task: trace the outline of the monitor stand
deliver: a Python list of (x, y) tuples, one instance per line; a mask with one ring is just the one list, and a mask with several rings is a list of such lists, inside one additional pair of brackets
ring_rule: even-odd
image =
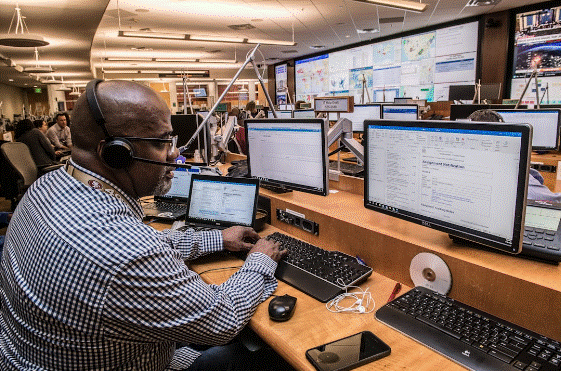
[(559, 265), (559, 262), (545, 259), (541, 259), (541, 258), (524, 254), (524, 250), (518, 254), (511, 254), (501, 250), (492, 248), (478, 243), (455, 236), (449, 235), (449, 236), (455, 244), (472, 247), (482, 250), (489, 251), (494, 253), (498, 253), (504, 255), (513, 256), (534, 261), (545, 263), (552, 265)]
[(292, 192), (292, 190), (290, 190), (281, 185), (274, 184), (267, 182), (261, 181), (260, 183), (260, 187), (271, 191), (279, 194)]

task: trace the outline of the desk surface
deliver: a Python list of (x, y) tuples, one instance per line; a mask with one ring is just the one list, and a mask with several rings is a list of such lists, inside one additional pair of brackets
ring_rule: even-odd
[[(249, 325), (252, 329), (294, 367), (299, 370), (315, 370), (305, 356), (305, 351), (313, 347), (366, 330), (373, 332), (391, 347), (392, 353), (387, 357), (361, 367), (356, 370), (408, 370), (431, 371), (440, 369), (445, 370), (464, 370), (464, 368), (379, 322), (374, 317), (374, 312), (368, 314), (332, 313), (327, 310), (325, 304), (310, 297), (283, 282), (279, 282), (275, 295), (290, 294), (298, 299), (293, 317), (288, 322), (274, 322), (268, 318), (268, 305), (270, 298), (259, 306)], [(369, 288), (376, 303), (376, 309), (385, 304), (394, 287), (397, 282), (374, 272), (369, 279), (360, 286), (364, 289)], [(214, 268), (242, 266), (243, 262), (236, 258), (222, 253), (218, 253), (201, 258), (189, 263), (190, 268), (198, 273)], [(201, 274), (202, 279), (209, 283), (219, 284), (227, 280), (237, 269), (213, 271)], [(261, 233), (262, 237), (272, 233), (278, 229), (268, 225)], [(162, 229), (170, 226), (163, 224), (154, 224), (155, 228)], [(411, 287), (403, 286), (401, 293), (408, 291)]]
[[(414, 256), (421, 252), (431, 252), (441, 257), (447, 264), (452, 274), (453, 285), (449, 295), (453, 298), (486, 312), (557, 340), (561, 342), (561, 326), (553, 325), (561, 323), (561, 267), (453, 244), (447, 234), (363, 208), (362, 179), (341, 176), (340, 182), (330, 182), (331, 189), (337, 191), (325, 197), (297, 192), (277, 194), (261, 188), (260, 193), (271, 200), (272, 222), (261, 235), (267, 235), (277, 230), (329, 250), (337, 250), (353, 255), (358, 255), (374, 269), (373, 275), (362, 287), (370, 287), (378, 308), (385, 303), (396, 282), (404, 283), (403, 293), (413, 286), (409, 273), (409, 266)], [(360, 369), (409, 370), (459, 370), (463, 368), (379, 322), (374, 319), (374, 314), (336, 314), (328, 312), (324, 305), (280, 281), (276, 294), (296, 295), (298, 301), (294, 317), (286, 323), (276, 323), (269, 320), (267, 312), (268, 301), (260, 305), (249, 325), (297, 369), (314, 370), (304, 356), (307, 349), (365, 330), (370, 330), (391, 346), (393, 352), (390, 356), (365, 366)], [(307, 218), (319, 224), (319, 236), (314, 235), (281, 222), (274, 217), (276, 210), (288, 208), (303, 214)], [(232, 265), (237, 262), (221, 256), (201, 259), (190, 266), (200, 272), (211, 267)], [(203, 279), (215, 283), (224, 282), (234, 271), (218, 271), (203, 274)]]

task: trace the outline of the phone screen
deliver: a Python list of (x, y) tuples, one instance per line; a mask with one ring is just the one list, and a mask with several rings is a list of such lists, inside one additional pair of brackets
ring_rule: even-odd
[(390, 347), (369, 331), (365, 331), (315, 348), (310, 349), (306, 352), (306, 356), (319, 371), (339, 371), (348, 370), (383, 357), (389, 355), (391, 351)]

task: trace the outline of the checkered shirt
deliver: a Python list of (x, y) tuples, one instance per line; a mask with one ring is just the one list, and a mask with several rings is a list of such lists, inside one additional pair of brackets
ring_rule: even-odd
[[(200, 232), (158, 231), (142, 223), (143, 212), (138, 201), (130, 198), (115, 187), (129, 202), (132, 207), (106, 193), (89, 187), (73, 178), (61, 168), (38, 179), (29, 189), (16, 209), (7, 232), (0, 273), (0, 370), (174, 370), (187, 368), (200, 354), (189, 348), (175, 350), (177, 342), (195, 344), (218, 345), (228, 342), (246, 325), (259, 303), (269, 297), (278, 285), (273, 275), (277, 264), (264, 254), (256, 253), (250, 255), (241, 269), (222, 285), (208, 285), (184, 264), (184, 259), (189, 260), (224, 248), (220, 231)], [(76, 165), (80, 169), (114, 186), (106, 180)]]

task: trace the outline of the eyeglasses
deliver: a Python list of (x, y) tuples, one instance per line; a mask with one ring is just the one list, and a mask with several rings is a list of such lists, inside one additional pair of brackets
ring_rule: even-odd
[(176, 151), (177, 147), (177, 142), (178, 136), (176, 135), (169, 138), (155, 138), (133, 137), (123, 136), (119, 137), (130, 141), (143, 141), (169, 144), (168, 155), (171, 155)]

